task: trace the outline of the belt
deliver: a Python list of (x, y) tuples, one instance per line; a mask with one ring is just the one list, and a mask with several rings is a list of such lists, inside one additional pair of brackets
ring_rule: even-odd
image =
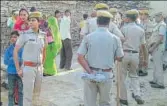
[(102, 69), (98, 68), (90, 67), (90, 69), (98, 71), (101, 70), (104, 72), (111, 72), (112, 70), (112, 68), (106, 69)]
[(35, 67), (39, 65), (40, 64), (29, 61), (24, 61), (24, 65), (26, 66)]
[(138, 53), (138, 51), (130, 50), (124, 50), (124, 52), (134, 53)]

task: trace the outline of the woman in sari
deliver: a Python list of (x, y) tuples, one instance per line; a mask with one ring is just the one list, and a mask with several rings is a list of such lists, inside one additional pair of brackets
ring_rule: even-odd
[(44, 65), (44, 77), (45, 75), (47, 76), (51, 76), (57, 74), (57, 65), (56, 67), (55, 57), (57, 56), (61, 49), (62, 45), (61, 38), (58, 25), (58, 22), (56, 18), (52, 16), (50, 16), (47, 21), (48, 25), (47, 32), (47, 37), (48, 45), (46, 49), (46, 59)]
[(19, 13), (19, 17), (18, 17), (14, 26), (14, 30), (21, 31), (25, 31), (29, 29), (28, 20), (29, 13), (26, 9), (22, 8), (23, 9), (20, 9)]

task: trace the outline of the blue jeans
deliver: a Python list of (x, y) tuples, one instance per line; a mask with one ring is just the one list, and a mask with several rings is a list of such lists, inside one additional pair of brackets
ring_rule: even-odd
[(8, 74), (8, 83), (9, 87), (8, 98), (9, 103), (8, 101), (8, 106), (14, 106), (14, 89), (16, 85), (17, 82), (18, 85), (18, 94), (19, 98), (18, 102), (18, 106), (23, 106), (23, 86), (22, 79), (16, 74)]

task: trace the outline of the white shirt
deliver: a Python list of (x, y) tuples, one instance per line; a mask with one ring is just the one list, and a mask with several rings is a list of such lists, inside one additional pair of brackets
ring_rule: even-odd
[(64, 16), (61, 20), (60, 25), (60, 32), (62, 40), (64, 40), (68, 38), (71, 39), (70, 28), (70, 24), (71, 22), (70, 17), (68, 17)]

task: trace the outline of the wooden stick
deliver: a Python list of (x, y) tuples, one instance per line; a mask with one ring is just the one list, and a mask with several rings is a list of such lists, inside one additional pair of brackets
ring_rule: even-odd
[(116, 82), (117, 88), (117, 106), (120, 106), (120, 97), (119, 99), (120, 92), (120, 88), (119, 84), (120, 80), (120, 73), (119, 75), (120, 71), (120, 66), (118, 60), (116, 64), (117, 64), (117, 84)]

